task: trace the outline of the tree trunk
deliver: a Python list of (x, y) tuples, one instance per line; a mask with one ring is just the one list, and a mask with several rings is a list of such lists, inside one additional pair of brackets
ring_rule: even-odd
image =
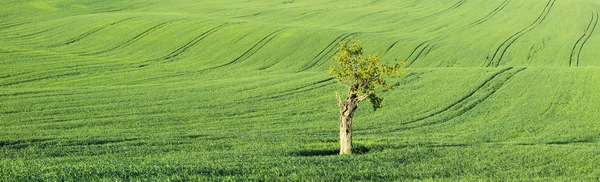
[(340, 101), (340, 155), (352, 154), (352, 120), (354, 113), (357, 108), (359, 102), (355, 95), (351, 95), (343, 101)]

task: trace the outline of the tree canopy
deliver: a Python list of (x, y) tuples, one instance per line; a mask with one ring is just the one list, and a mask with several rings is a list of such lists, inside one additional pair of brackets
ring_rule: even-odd
[(388, 90), (391, 87), (386, 83), (385, 76), (395, 75), (400, 76), (406, 73), (400, 70), (402, 65), (407, 64), (404, 62), (399, 62), (394, 65), (386, 65), (379, 62), (380, 58), (377, 52), (367, 57), (363, 56), (363, 47), (360, 41), (350, 37), (346, 40), (339, 43), (338, 53), (334, 55), (332, 59), (339, 64), (330, 67), (330, 75), (335, 76), (336, 80), (349, 88), (348, 95), (356, 94), (360, 102), (368, 98), (373, 105), (373, 109), (376, 110), (382, 107), (383, 105), (384, 98), (380, 97), (375, 91), (376, 88), (381, 87)]

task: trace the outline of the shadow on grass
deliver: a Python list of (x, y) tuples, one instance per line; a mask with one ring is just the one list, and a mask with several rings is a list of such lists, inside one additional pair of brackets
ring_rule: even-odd
[(582, 140), (566, 141), (556, 141), (548, 142), (545, 144), (552, 145), (563, 145), (570, 144), (587, 143), (591, 143), (594, 141), (587, 139), (586, 140)]
[(0, 140), (0, 148), (16, 149), (20, 149), (27, 148), (33, 146), (43, 146), (48, 145), (47, 143), (52, 141), (55, 139), (51, 138), (34, 139), (36, 138), (32, 139), (28, 139), (14, 140)]
[[(306, 157), (315, 156), (330, 156), (339, 155), (339, 149), (316, 149), (314, 150), (301, 150), (294, 153), (291, 155), (298, 156), (302, 156)], [(356, 145), (354, 146), (353, 147), (353, 155), (357, 155), (369, 153), (370, 149), (364, 146), (360, 145)]]

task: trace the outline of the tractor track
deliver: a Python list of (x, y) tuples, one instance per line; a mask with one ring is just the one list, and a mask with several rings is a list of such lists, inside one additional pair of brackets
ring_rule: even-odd
[(243, 99), (237, 101), (241, 101), (243, 100), (245, 101), (259, 99), (259, 100), (270, 99), (274, 99), (295, 94), (309, 91), (329, 86), (334, 84), (337, 83), (333, 81), (334, 79), (333, 77), (325, 79), (319, 81), (308, 84), (289, 90), (270, 95), (257, 96)]
[[(451, 6), (446, 9), (428, 15), (411, 21), (401, 23), (404, 24), (410, 24), (422, 21), (432, 17), (440, 15), (448, 12), (458, 8), (463, 5), (466, 1), (467, 0), (460, 0), (455, 4)], [(390, 28), (392, 29), (378, 31), (372, 32), (375, 33), (383, 33), (393, 31), (397, 29), (395, 28)], [(419, 2), (418, 0), (414, 2), (412, 6), (416, 6)], [(412, 12), (419, 12), (423, 10), (425, 8), (422, 8), (415, 11)]]
[(64, 42), (51, 45), (48, 46), (48, 48), (52, 48), (57, 47), (69, 45), (77, 42), (87, 37), (104, 29), (118, 24), (129, 20), (134, 19), (134, 17), (130, 17), (130, 18), (123, 19), (109, 24), (104, 26), (93, 29), (78, 36), (69, 40)]
[(124, 47), (128, 46), (136, 42), (154, 32), (160, 29), (165, 27), (170, 24), (178, 20), (170, 20), (165, 22), (164, 22), (154, 26), (148, 29), (132, 38), (125, 42), (126, 43), (121, 44), (109, 49), (97, 52), (88, 53), (80, 54), (84, 56), (91, 55), (95, 55), (104, 53), (108, 52)]
[(56, 75), (48, 76), (37, 78), (35, 78), (24, 80), (8, 83), (7, 83), (0, 85), (0, 87), (5, 87), (14, 85), (19, 84), (32, 82), (44, 80), (49, 79), (59, 78), (69, 76), (76, 76), (82, 74), (78, 72), (73, 72), (71, 73), (62, 74)]
[(578, 67), (580, 62), (580, 56), (583, 49), (586, 43), (592, 35), (593, 34), (598, 23), (598, 11), (592, 11), (592, 15), (589, 23), (584, 33), (577, 41), (574, 45), (571, 52), (569, 66), (571, 67), (575, 66)]
[(345, 22), (340, 23), (335, 25), (334, 27), (338, 27), (343, 25), (347, 25), (353, 22), (356, 22), (358, 20), (371, 16), (387, 12), (392, 11), (392, 9), (386, 9), (388, 10), (383, 10), (370, 13), (357, 17), (351, 20), (349, 20)]
[(504, 41), (501, 45), (497, 48), (492, 57), (489, 61), (486, 66), (488, 67), (495, 66), (493, 67), (497, 67), (499, 66), (507, 51), (513, 44), (515, 42), (521, 37), (535, 28), (541, 24), (547, 17), (550, 12), (556, 1), (557, 0), (549, 0), (542, 12), (534, 22), (530, 25), (517, 32)]
[(243, 60), (245, 60), (252, 56), (267, 44), (271, 41), (277, 37), (287, 29), (288, 28), (282, 28), (280, 29), (275, 31), (269, 34), (262, 39), (254, 45), (249, 49), (239, 56), (231, 61), (224, 64), (201, 70), (199, 71), (201, 72), (209, 70), (217, 69), (223, 67), (231, 65), (238, 63)]
[(408, 23), (413, 23), (417, 22), (422, 21), (429, 18), (443, 14), (456, 9), (462, 6), (466, 1), (467, 0), (460, 0), (460, 1), (448, 8), (443, 10), (426, 16), (412, 21)]
[[(515, 76), (527, 68), (521, 68), (516, 70), (511, 73), (506, 73), (513, 69), (512, 67), (507, 67), (494, 74), (486, 80), (474, 90), (460, 99), (446, 107), (440, 110), (425, 116), (416, 119), (408, 122), (402, 123), (402, 125), (407, 125), (419, 122), (445, 113), (449, 113), (448, 115), (440, 119), (413, 127), (408, 128), (410, 129), (430, 125), (441, 123), (448, 121), (452, 119), (460, 116), (468, 111), (472, 109), (487, 99), (497, 92), (501, 87)], [(482, 92), (486, 95), (480, 98), (473, 98), (474, 95)], [(497, 81), (499, 76), (505, 74), (505, 73), (510, 74), (506, 76), (505, 80), (501, 80)], [(486, 88), (491, 88), (488, 92)]]
[(511, 0), (505, 0), (504, 2), (500, 4), (500, 5), (487, 15), (484, 17), (466, 26), (468, 27), (481, 24), (487, 21), (493, 17), (498, 13), (504, 9), (510, 1)]
[(18, 26), (30, 23), (32, 22), (20, 22), (18, 23), (8, 24), (2, 25), (0, 26), (0, 30), (7, 29)]
[[(487, 21), (492, 18), (497, 14), (504, 9), (511, 0), (506, 0), (503, 2), (491, 12), (484, 17), (475, 21), (456, 30), (443, 35), (438, 36), (434, 38), (427, 40), (418, 45), (405, 60), (408, 64), (405, 66), (408, 67), (410, 66), (420, 58), (426, 55), (435, 46), (431, 46), (434, 42), (450, 36), (481, 24)], [(386, 50), (384, 54), (390, 51), (399, 41), (396, 41)]]
[(195, 46), (200, 42), (212, 34), (216, 32), (222, 28), (230, 24), (226, 23), (212, 28), (204, 32), (198, 36), (188, 42), (182, 46), (176, 49), (168, 54), (161, 57), (145, 61), (147, 62), (162, 61), (164, 61), (171, 62), (176, 60), (179, 56), (185, 53), (191, 48)]
[[(412, 65), (418, 59), (422, 57), (423, 56), (428, 55), (426, 54), (430, 52), (433, 47), (431, 45), (432, 40), (428, 40), (418, 45), (405, 60), (407, 63), (406, 67), (408, 67)], [(415, 55), (415, 57), (412, 56)]]
[[(359, 34), (357, 33), (344, 33), (336, 38), (329, 44), (316, 55), (309, 63), (305, 65), (306, 66), (297, 72), (302, 72), (312, 68), (319, 65), (319, 62), (323, 60), (325, 57), (330, 56), (334, 53), (339, 42), (342, 41), (347, 38)], [(326, 63), (325, 61), (322, 63)]]

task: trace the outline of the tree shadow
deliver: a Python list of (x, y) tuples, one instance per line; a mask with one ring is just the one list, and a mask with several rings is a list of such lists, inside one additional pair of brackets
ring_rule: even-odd
[[(297, 156), (309, 157), (314, 156), (332, 156), (339, 155), (339, 149), (335, 148), (337, 149), (325, 149), (305, 150), (301, 150), (293, 153), (292, 155)], [(353, 155), (358, 155), (365, 154), (372, 150), (364, 146), (360, 145), (354, 145), (352, 150), (353, 152), (352, 156)]]

